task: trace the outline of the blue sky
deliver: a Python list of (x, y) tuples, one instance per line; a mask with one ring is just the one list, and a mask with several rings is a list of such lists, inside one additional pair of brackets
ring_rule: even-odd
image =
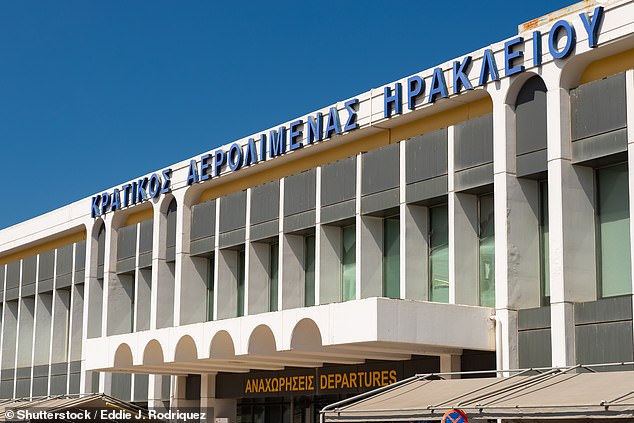
[(179, 1), (147, 0), (125, 1), (6, 1), (0, 2), (0, 160), (3, 178), (0, 228), (4, 228), (221, 145), (477, 49), (516, 34), (518, 24), (571, 4), (563, 1), (482, 2), (362, 1), (315, 2)]

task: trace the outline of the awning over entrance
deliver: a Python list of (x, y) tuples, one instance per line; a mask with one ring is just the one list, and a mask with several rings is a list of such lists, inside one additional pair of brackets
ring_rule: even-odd
[(443, 380), (433, 375), (419, 375), (368, 395), (362, 395), (324, 408), (325, 422), (376, 422), (427, 420), (439, 420), (446, 411), (456, 407), (463, 410), (470, 419), (533, 419), (634, 418), (634, 371), (590, 373), (580, 366), (566, 369), (554, 369), (530, 377), (525, 371), (509, 377)]

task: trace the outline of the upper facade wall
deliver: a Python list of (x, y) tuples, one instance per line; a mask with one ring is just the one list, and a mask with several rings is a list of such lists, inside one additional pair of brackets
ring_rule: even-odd
[[(508, 101), (511, 85), (505, 79), (533, 72), (541, 74), (550, 89), (553, 81), (567, 89), (575, 87), (588, 63), (624, 49), (615, 43), (633, 33), (634, 24), (629, 17), (634, 16), (634, 3), (627, 1), (605, 2), (603, 18), (594, 37), (590, 36), (598, 5), (593, 2), (572, 14), (548, 21), (536, 21), (541, 25), (466, 55), (321, 109), (190, 159), (123, 184), (54, 211), (0, 231), (0, 255), (4, 255), (47, 237), (74, 230), (82, 226), (90, 230), (94, 221), (92, 214), (112, 214), (113, 192), (119, 191), (120, 208), (125, 209), (125, 203), (132, 204), (139, 191), (135, 185), (147, 178), (145, 195), (156, 193), (155, 203), (165, 192), (186, 189), (191, 193), (189, 202), (194, 203), (264, 183), (276, 179), (407, 138), (430, 132), (477, 115), (488, 114), (495, 103)], [(559, 39), (551, 43), (551, 30), (555, 27), (560, 35), (566, 34), (566, 27), (562, 21), (574, 28), (576, 38), (567, 57), (556, 59), (551, 52), (553, 43), (555, 56), (566, 50), (567, 36), (553, 37)], [(284, 131), (286, 136), (285, 152), (275, 155), (275, 137), (281, 137)], [(466, 103), (482, 102), (477, 111), (462, 109)], [(266, 136), (266, 154), (262, 154), (261, 135)], [(593, 42), (606, 47), (603, 53), (591, 46)], [(541, 44), (541, 55), (535, 56), (535, 48)], [(565, 80), (561, 79), (562, 71), (569, 74)], [(319, 114), (324, 120), (319, 129)], [(324, 141), (316, 141), (321, 133)]]

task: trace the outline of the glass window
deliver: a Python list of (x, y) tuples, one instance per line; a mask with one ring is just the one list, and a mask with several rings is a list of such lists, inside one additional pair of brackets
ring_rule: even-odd
[(599, 246), (598, 259), (600, 293), (601, 297), (607, 297), (631, 293), (631, 260), (630, 255), (628, 174), (628, 167), (624, 164), (597, 170), (597, 187), (598, 239)]
[(479, 295), (480, 305), (490, 307), (495, 307), (494, 261), (494, 203), (492, 194), (479, 197)]
[(270, 262), (269, 267), (270, 271), (269, 290), (269, 311), (278, 311), (278, 284), (279, 276), (278, 278), (279, 255), (279, 243), (274, 243), (270, 245)]
[(245, 254), (244, 250), (238, 252), (238, 256), (237, 271), (238, 272), (237, 279), (237, 316), (239, 317), (244, 315), (244, 296), (245, 292), (244, 288), (245, 284)]
[(352, 300), (356, 298), (356, 231), (355, 225), (343, 227), (342, 230), (342, 285), (343, 301)]
[(383, 296), (391, 298), (400, 298), (400, 281), (399, 244), (399, 217), (384, 218), (383, 245)]
[(305, 279), (304, 306), (311, 306), (315, 304), (315, 235), (310, 235), (305, 237), (305, 254), (304, 259)]
[(214, 266), (214, 259), (207, 260), (207, 300), (206, 298), (207, 306), (207, 321), (210, 321), (214, 319)]
[(429, 273), (430, 301), (441, 302), (447, 303), (449, 300), (449, 292), (448, 275), (449, 271), (448, 260), (448, 209), (447, 205), (443, 205), (430, 208), (429, 211)]
[(547, 306), (550, 302), (550, 284), (549, 261), (549, 226), (548, 203), (548, 185), (547, 180), (539, 183), (540, 206), (539, 211), (539, 224), (540, 246), (540, 277), (542, 304)]

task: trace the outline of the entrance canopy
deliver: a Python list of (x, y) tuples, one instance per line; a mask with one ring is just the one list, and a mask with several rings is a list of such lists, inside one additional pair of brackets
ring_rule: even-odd
[(388, 387), (325, 407), (322, 411), (326, 422), (379, 422), (423, 420), (440, 420), (444, 413), (453, 408), (462, 409), (470, 419), (527, 419), (634, 418), (634, 371), (588, 372), (589, 367), (576, 366), (571, 368), (546, 370), (535, 375), (528, 375), (528, 370), (509, 377), (442, 380), (438, 375), (418, 375)]

